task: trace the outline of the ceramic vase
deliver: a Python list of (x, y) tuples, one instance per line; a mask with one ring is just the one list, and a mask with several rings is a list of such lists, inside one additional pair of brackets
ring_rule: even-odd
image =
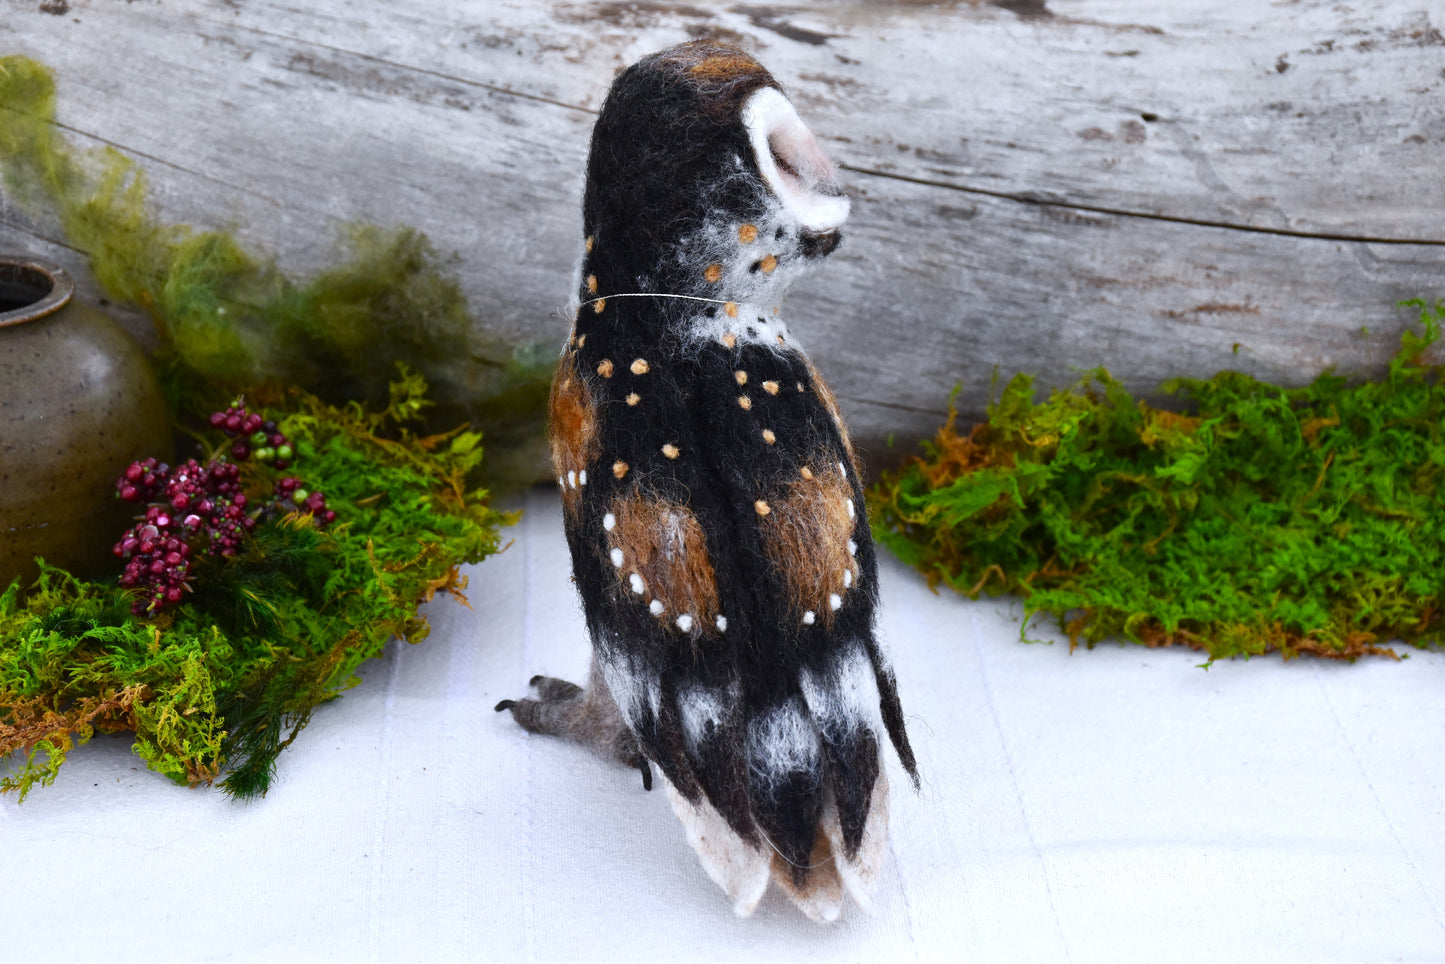
[(113, 483), (131, 461), (151, 455), (168, 461), (173, 450), (169, 414), (154, 370), (142, 349), (114, 321), (76, 299), (73, 279), (60, 267), (31, 259), (0, 256), (0, 593), (17, 577), (26, 587), (37, 575), (36, 555), (79, 576), (91, 576), (118, 566), (110, 551), (134, 515), (134, 507), (119, 503)]

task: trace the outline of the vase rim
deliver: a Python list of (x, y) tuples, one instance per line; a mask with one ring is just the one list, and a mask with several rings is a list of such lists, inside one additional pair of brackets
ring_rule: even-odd
[(33, 303), (8, 311), (0, 311), (0, 327), (7, 327), (41, 319), (57, 312), (71, 301), (75, 290), (75, 283), (67, 271), (51, 262), (24, 256), (10, 256), (0, 255), (0, 276), (10, 275), (21, 277), (28, 272), (43, 276), (49, 284), (49, 291)]

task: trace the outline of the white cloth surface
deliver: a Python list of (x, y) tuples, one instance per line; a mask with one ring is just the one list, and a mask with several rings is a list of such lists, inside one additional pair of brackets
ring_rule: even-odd
[(892, 835), (874, 917), (849, 906), (834, 926), (812, 924), (773, 890), (752, 919), (739, 920), (693, 856), (662, 792), (644, 793), (638, 775), (554, 739), (530, 736), (492, 705), (522, 695), (536, 672), (583, 681), (589, 655), (554, 494), (531, 492), (510, 549), (469, 570), (471, 611), (441, 599), (428, 609), (434, 632), (418, 647), (394, 643), (345, 697), (321, 709), (280, 761), (278, 778), (266, 799), (239, 805), (215, 790), (178, 788), (144, 768), (122, 737), (100, 737), (74, 754), (54, 786), (0, 801), (0, 837), (7, 866), (0, 889), (9, 922), (0, 960), (791, 960), (1420, 960), (1445, 958), (1445, 655), (1412, 651), (1406, 661), (1240, 660), (1202, 669), (1198, 653), (1106, 645), (1087, 651), (1019, 642), (1020, 604), (932, 594), (918, 575), (883, 553), (881, 635), (892, 654), (924, 784), (915, 796), (891, 755)]

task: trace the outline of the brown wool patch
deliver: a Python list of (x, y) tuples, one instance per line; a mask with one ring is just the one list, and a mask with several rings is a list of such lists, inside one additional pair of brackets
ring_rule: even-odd
[(745, 410), (750, 410), (753, 405), (749, 396), (744, 395), (738, 397), (738, 403), (741, 408)]
[[(718, 610), (718, 593), (715, 573), (710, 561), (704, 530), (695, 515), (686, 506), (634, 494), (614, 501), (610, 508), (616, 523), (607, 534), (608, 550), (620, 549), (631, 570), (640, 574), (651, 598), (661, 602), (666, 613), (676, 615), (689, 614), (695, 631), (714, 633)], [(627, 576), (619, 573), (617, 591), (625, 597), (631, 596)]]
[(827, 625), (835, 614), (829, 603), (830, 594), (844, 594), (840, 576), (842, 570), (852, 571), (856, 581), (855, 561), (848, 551), (847, 544), (854, 530), (854, 519), (850, 517), (847, 506), (853, 495), (852, 489), (839, 474), (828, 473), (821, 480), (808, 473), (788, 484), (780, 497), (772, 500), (771, 511), (760, 525), (764, 552), (772, 564), (774, 572), (786, 583), (790, 605), (798, 615), (811, 611)]
[(770, 254), (761, 259), (759, 266), (763, 273), (772, 273), (776, 268), (778, 263), (777, 259), (774, 255)]
[(769, 380), (762, 383), (762, 385), (765, 391), (772, 395), (778, 394), (779, 388), (779, 382)]
[(765, 75), (766, 71), (758, 62), (740, 51), (715, 53), (691, 65), (688, 72), (696, 78), (712, 82), (727, 81), (751, 77), (761, 74)]
[(771, 445), (776, 442), (776, 437), (773, 431), (769, 429), (764, 429), (761, 434), (763, 439), (767, 444)]
[(615, 461), (612, 467), (612, 472), (615, 478), (620, 479), (624, 478), (630, 467), (625, 461)]
[(724, 305), (724, 310), (728, 317), (736, 318), (738, 314), (738, 305), (734, 302), (726, 302)]
[(597, 290), (597, 279), (595, 275), (589, 275), (586, 281), (586, 286), (589, 293), (595, 294)]
[[(563, 360), (555, 373), (549, 398), (549, 441), (555, 474), (559, 476), (582, 472), (599, 457), (598, 414), (590, 388), (570, 359)], [(562, 489), (564, 507), (570, 515), (576, 517), (582, 489), (569, 486)]]
[(606, 303), (606, 299), (600, 299), (592, 303), (593, 307), (594, 313), (600, 313), (604, 310)]
[(604, 378), (611, 378), (614, 368), (613, 362), (609, 359), (604, 358), (598, 365), (596, 370), (599, 375)]
[(635, 375), (645, 375), (650, 369), (648, 362), (642, 358), (638, 358), (633, 361), (630, 366), (630, 371)]
[(627, 395), (625, 401), (628, 406), (636, 406), (641, 399), (641, 396), (634, 392)]
[(671, 443), (663, 444), (661, 451), (667, 459), (675, 459), (679, 457), (680, 453), (679, 448)]
[(838, 870), (838, 862), (826, 833), (820, 825), (817, 831), (813, 849), (804, 867), (794, 867), (778, 853), (773, 853), (769, 869), (770, 877), (794, 902), (804, 905), (810, 902), (816, 905), (837, 906), (843, 901), (844, 885)]
[(741, 243), (748, 244), (755, 242), (758, 236), (758, 230), (756, 226), (751, 224), (743, 224), (738, 229), (738, 238)]
[(726, 334), (721, 338), (721, 342), (728, 348), (734, 348), (736, 344), (736, 335), (730, 332)]
[(739, 386), (745, 385), (748, 379), (747, 371), (739, 371), (735, 372), (735, 380)]
[(710, 283), (716, 283), (720, 281), (722, 277), (723, 271), (722, 264), (714, 263), (708, 265), (704, 272), (705, 280)]

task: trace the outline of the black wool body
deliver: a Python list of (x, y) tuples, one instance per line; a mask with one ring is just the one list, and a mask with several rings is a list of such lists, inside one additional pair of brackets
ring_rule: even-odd
[(584, 245), (573, 328), (552, 385), (550, 433), (574, 573), (595, 653), (588, 687), (536, 677), (537, 697), (499, 704), (530, 730), (571, 737), (650, 774), (655, 765), (708, 873), (729, 893), (739, 914), (751, 913), (771, 879), (815, 919), (836, 918), (845, 892), (868, 905), (886, 836), (887, 781), (880, 757), (881, 742), (890, 741), (916, 786), (917, 776), (893, 676), (875, 640), (876, 561), (864, 511), (862, 482), (836, 402), (784, 320), (782, 299), (792, 280), (835, 248), (849, 207), (827, 161), (769, 73), (741, 49), (702, 40), (653, 54), (617, 77), (593, 131), (584, 204)]

